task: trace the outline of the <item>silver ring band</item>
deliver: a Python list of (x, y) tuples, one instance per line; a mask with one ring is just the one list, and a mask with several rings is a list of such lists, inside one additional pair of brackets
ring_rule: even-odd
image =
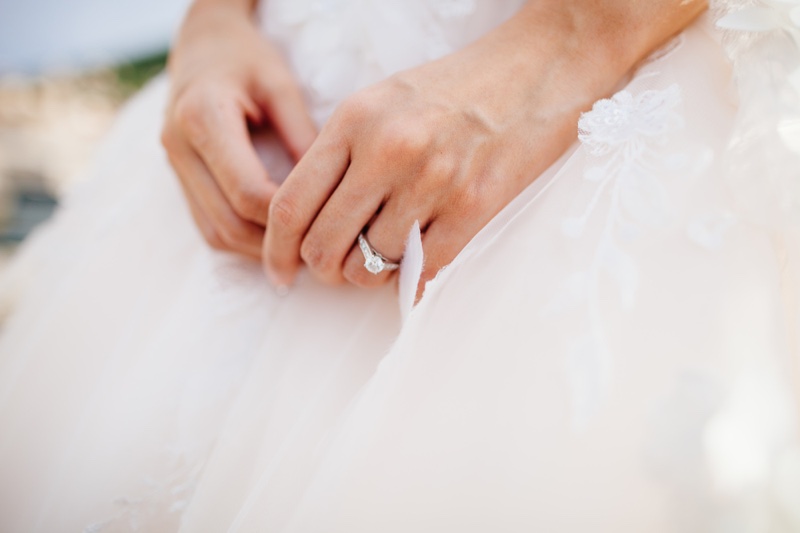
[(384, 271), (393, 271), (398, 269), (400, 265), (387, 259), (370, 245), (363, 232), (358, 237), (358, 243), (365, 260), (364, 267), (372, 274), (377, 275)]

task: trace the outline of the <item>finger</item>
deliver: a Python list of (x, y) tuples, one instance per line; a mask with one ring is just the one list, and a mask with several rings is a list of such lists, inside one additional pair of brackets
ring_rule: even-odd
[(212, 93), (203, 97), (193, 97), (187, 96), (176, 112), (190, 144), (206, 165), (233, 209), (241, 218), (262, 225), (266, 224), (270, 200), (278, 186), (270, 181), (268, 173), (258, 157), (250, 136), (247, 125), (245, 105), (228, 95)]
[(357, 237), (381, 208), (384, 194), (377, 180), (363, 178), (369, 174), (359, 171), (351, 164), (339, 185), (324, 205), (307, 232), (302, 242), (300, 252), (302, 260), (316, 277), (327, 283), (342, 283), (345, 279), (343, 272), (343, 263), (356, 242)]
[[(427, 215), (408, 207), (408, 204), (394, 199), (390, 199), (369, 227), (366, 233), (366, 237), (370, 246), (391, 262), (399, 264), (402, 258), (409, 233), (416, 221), (420, 221), (423, 228), (427, 221)], [(356, 245), (350, 251), (344, 265), (344, 277), (350, 282), (358, 286), (368, 288), (382, 285), (393, 279), (396, 272), (387, 270), (374, 274), (365, 267), (365, 257), (360, 247)]]
[(318, 139), (298, 164), (272, 199), (263, 250), (264, 269), (275, 286), (291, 285), (302, 262), (300, 251), (302, 242), (309, 228), (327, 200), (339, 184), (349, 165), (349, 148), (342, 136), (332, 131), (327, 133), (324, 129)]
[(302, 91), (288, 71), (278, 79), (273, 75), (273, 79), (264, 79), (260, 82), (262, 89), (259, 95), (259, 102), (266, 111), (274, 126), (295, 161), (299, 161), (311, 146), (318, 134), (316, 126), (310, 115), (309, 110)]
[(449, 265), (470, 241), (480, 228), (472, 229), (468, 224), (450, 219), (438, 218), (430, 223), (423, 236), (424, 262), (423, 271), (419, 283), (416, 298), (417, 302), (422, 297), (426, 283), (435, 278), (441, 270)]
[(228, 251), (227, 247), (216, 232), (210, 220), (191, 196), (189, 192), (184, 190), (184, 194), (192, 217), (201, 234), (210, 247), (216, 250), (223, 251)]
[(222, 248), (257, 259), (261, 259), (261, 243), (263, 239), (264, 229), (258, 225), (243, 219), (233, 210), (202, 160), (187, 144), (179, 148), (174, 148), (170, 154), (170, 161), (178, 176), (189, 200), (197, 205), (212, 226), (215, 234), (223, 244)]

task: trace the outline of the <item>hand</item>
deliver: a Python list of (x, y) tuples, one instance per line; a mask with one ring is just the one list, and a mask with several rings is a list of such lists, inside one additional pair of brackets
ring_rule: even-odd
[(179, 178), (194, 218), (204, 237), (214, 248), (237, 252), (259, 260), (270, 200), (277, 189), (253, 148), (248, 127), (268, 124), (275, 128), (290, 155), (298, 161), (316, 138), (316, 130), (295, 80), (275, 48), (259, 33), (252, 20), (250, 2), (239, 0), (200, 0), (190, 10), (169, 60), (172, 89), (161, 139), (170, 161)]
[[(660, 7), (657, 32), (642, 22), (652, 15), (652, 5), (637, 8), (638, 0), (617, 0), (606, 2), (531, 1), (515, 18), (464, 50), (443, 59), (400, 74), (355, 95), (338, 109), (305, 157), (301, 160), (272, 201), (264, 246), (265, 267), (275, 285), (290, 285), (303, 261), (315, 276), (331, 284), (346, 281), (368, 288), (391, 280), (392, 273), (370, 274), (355, 239), (366, 226), (370, 244), (390, 260), (399, 261), (409, 229), (418, 220), (424, 232), (425, 267), (420, 288), (459, 253), (474, 235), (495, 215), (562, 154), (575, 139), (578, 115), (598, 98), (609, 93), (625, 73), (648, 51), (684, 26), (703, 9), (678, 7), (678, 0), (655, 0)], [(664, 16), (668, 9), (681, 16)]]

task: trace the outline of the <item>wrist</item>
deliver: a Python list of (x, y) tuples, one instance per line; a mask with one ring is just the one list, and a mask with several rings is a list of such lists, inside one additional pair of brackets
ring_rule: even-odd
[(192, 58), (201, 53), (211, 57), (215, 52), (224, 48), (224, 44), (232, 37), (239, 34), (243, 25), (255, 25), (252, 10), (252, 6), (256, 4), (256, 0), (196, 0), (191, 6), (186, 15), (171, 51), (168, 63), (168, 69), (172, 71), (176, 63), (180, 64), (185, 56)]
[(502, 58), (502, 73), (492, 79), (506, 87), (505, 105), (512, 107), (531, 100), (533, 96), (547, 94), (553, 113), (574, 113), (584, 111), (599, 98), (608, 96), (631, 69), (655, 49), (690, 24), (707, 6), (707, 0), (530, 0), (515, 16), (470, 48), (489, 65), (499, 65), (498, 58)]
[(181, 29), (181, 34), (191, 33), (215, 33), (224, 20), (241, 19), (252, 21), (258, 0), (194, 0), (186, 14)]
[(202, 12), (209, 10), (223, 9), (236, 11), (249, 16), (254, 12), (260, 0), (194, 0), (189, 11), (190, 14), (198, 11)]
[(535, 48), (541, 48), (543, 38), (549, 41), (554, 53), (573, 58), (578, 64), (582, 64), (584, 77), (595, 78), (600, 82), (615, 84), (640, 61), (686, 27), (708, 7), (708, 0), (530, 0), (510, 23), (518, 25), (523, 40)]

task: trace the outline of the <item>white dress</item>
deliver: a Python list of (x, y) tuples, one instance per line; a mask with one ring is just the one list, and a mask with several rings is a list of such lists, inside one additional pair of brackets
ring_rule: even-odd
[[(0, 284), (5, 319), (0, 336), (0, 532), (224, 532), (311, 533), (440, 532), (787, 533), (800, 531), (800, 230), (798, 118), (800, 53), (791, 39), (792, 22), (759, 37), (713, 27), (717, 9), (636, 68), (623, 90), (582, 116), (577, 144), (490, 223), (428, 287), (419, 305), (401, 313), (395, 289), (328, 288), (303, 275), (287, 297), (277, 296), (254, 263), (208, 249), (195, 229), (158, 139), (168, 81), (157, 79), (123, 111), (83, 186), (73, 191), (54, 220), (30, 239)], [(342, 98), (368, 83), (457, 49), (513, 14), (523, 0), (269, 0), (261, 11), (265, 32), (283, 48), (322, 123)], [(261, 146), (267, 166), (286, 169), (285, 159), (273, 143)], [(779, 16), (789, 3), (764, 4)]]

